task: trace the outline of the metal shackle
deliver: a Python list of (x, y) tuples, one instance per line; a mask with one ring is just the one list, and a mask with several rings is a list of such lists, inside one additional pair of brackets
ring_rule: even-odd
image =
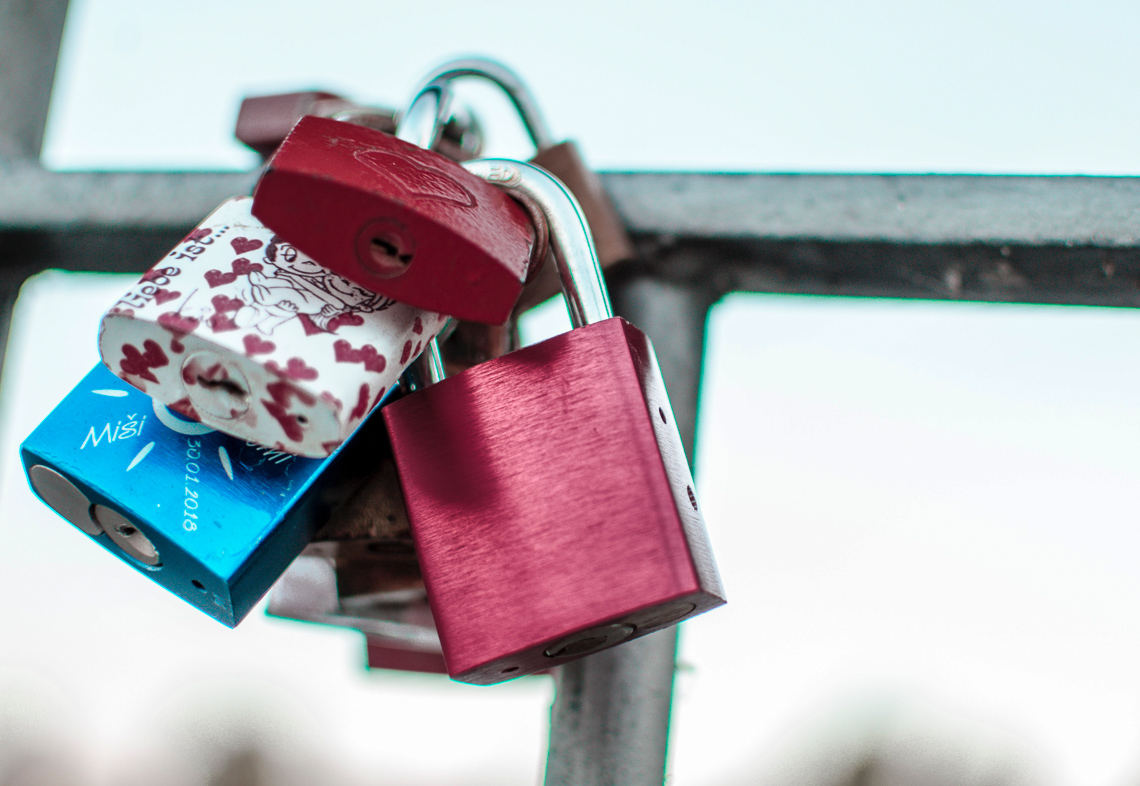
[(546, 224), (556, 266), (573, 327), (578, 328), (613, 316), (607, 289), (587, 221), (577, 200), (565, 185), (555, 177), (538, 166), (508, 159), (478, 159), (460, 164), (468, 171), (516, 196), (537, 206)]
[(417, 95), (427, 88), (440, 83), (446, 84), (455, 79), (466, 77), (478, 77), (498, 86), (513, 104), (529, 136), (537, 149), (542, 150), (554, 144), (553, 138), (532, 94), (515, 72), (499, 62), (484, 58), (464, 58), (447, 62), (435, 69), (424, 81)]
[[(507, 159), (479, 159), (461, 164), (468, 171), (505, 190), (513, 196), (519, 196), (537, 207), (541, 214), (538, 219), (546, 224), (555, 263), (573, 327), (577, 328), (613, 317), (607, 289), (585, 216), (573, 194), (554, 176), (534, 165)], [(445, 378), (442, 360), (437, 341), (433, 339), (424, 350), (420, 367), (427, 384), (434, 384)]]
[(452, 95), (447, 80), (429, 80), (415, 95), (405, 112), (399, 116), (395, 136), (399, 139), (429, 150), (434, 146), (449, 118)]

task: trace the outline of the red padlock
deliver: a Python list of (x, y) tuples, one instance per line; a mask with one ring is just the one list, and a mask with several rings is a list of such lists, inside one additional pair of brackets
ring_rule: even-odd
[[(499, 87), (513, 104), (536, 149), (530, 163), (538, 165), (558, 178), (570, 191), (578, 202), (589, 225), (596, 252), (603, 269), (634, 259), (637, 252), (599, 176), (587, 167), (576, 144), (571, 141), (556, 142), (539, 110), (533, 94), (513, 71), (497, 61), (481, 58), (464, 58), (442, 64), (425, 79), (424, 87), (439, 83), (450, 84), (453, 80), (465, 77), (474, 77), (485, 80)], [(515, 310), (519, 314), (560, 292), (559, 277), (552, 265), (544, 265), (529, 278)]]
[(384, 409), (422, 571), (451, 677), (475, 684), (490, 684), (538, 671), (660, 629), (724, 603), (724, 597), (681, 442), (650, 342), (638, 329), (612, 314), (586, 224), (573, 198), (557, 180), (536, 167), (516, 162), (483, 160), (463, 165), (482, 177), (522, 193), (538, 204), (546, 217), (575, 330), (484, 363), (407, 396)]
[(506, 322), (519, 296), (530, 265), (535, 239), (527, 213), (516, 201), (444, 157), (384, 133), (327, 119), (308, 116), (299, 121), (271, 160), (254, 193), (253, 214), (286, 239), (330, 269), (368, 289), (411, 305), (432, 303), (434, 310), (463, 319), (492, 325)]

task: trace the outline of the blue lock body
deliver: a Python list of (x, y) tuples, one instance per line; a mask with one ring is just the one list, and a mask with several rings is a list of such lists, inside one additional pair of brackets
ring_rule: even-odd
[(182, 418), (120, 379), (100, 364), (84, 378), (21, 445), (21, 455), (31, 487), (43, 501), (105, 548), (203, 612), (231, 627), (240, 622), (336, 510), (365, 481), (373, 440), (385, 439), (381, 418), (371, 417), (328, 459), (311, 459), (285, 454), (235, 438)]

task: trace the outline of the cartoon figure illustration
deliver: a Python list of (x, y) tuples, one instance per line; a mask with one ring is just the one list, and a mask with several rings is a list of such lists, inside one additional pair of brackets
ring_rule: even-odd
[(353, 313), (369, 313), (386, 309), (393, 301), (357, 286), (303, 256), (292, 246), (274, 236), (266, 248), (262, 265), (252, 265), (240, 286), (240, 299), (245, 303), (232, 318), (238, 328), (254, 327), (264, 335), (271, 335), (278, 325), (304, 314), (318, 329), (328, 330), (331, 321), (338, 316)]

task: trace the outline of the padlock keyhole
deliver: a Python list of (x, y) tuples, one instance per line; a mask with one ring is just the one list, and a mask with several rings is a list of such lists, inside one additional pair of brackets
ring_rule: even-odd
[(248, 397), (248, 393), (242, 386), (230, 379), (208, 379), (200, 375), (197, 380), (199, 384), (206, 388), (214, 390), (219, 390), (238, 399), (244, 400)]
[(229, 420), (241, 416), (249, 409), (251, 396), (250, 387), (238, 364), (210, 350), (202, 350), (189, 355), (182, 364), (182, 378), (185, 384), (187, 393), (194, 407), (198, 412), (213, 418)]
[(369, 249), (374, 269), (382, 275), (394, 277), (403, 273), (412, 261), (412, 255), (402, 248), (398, 237), (391, 233), (385, 233), (371, 237), (369, 243)]
[(395, 219), (382, 219), (365, 226), (358, 236), (356, 249), (359, 262), (372, 273), (382, 278), (394, 278), (404, 274), (412, 263), (416, 252), (416, 243), (408, 228)]

